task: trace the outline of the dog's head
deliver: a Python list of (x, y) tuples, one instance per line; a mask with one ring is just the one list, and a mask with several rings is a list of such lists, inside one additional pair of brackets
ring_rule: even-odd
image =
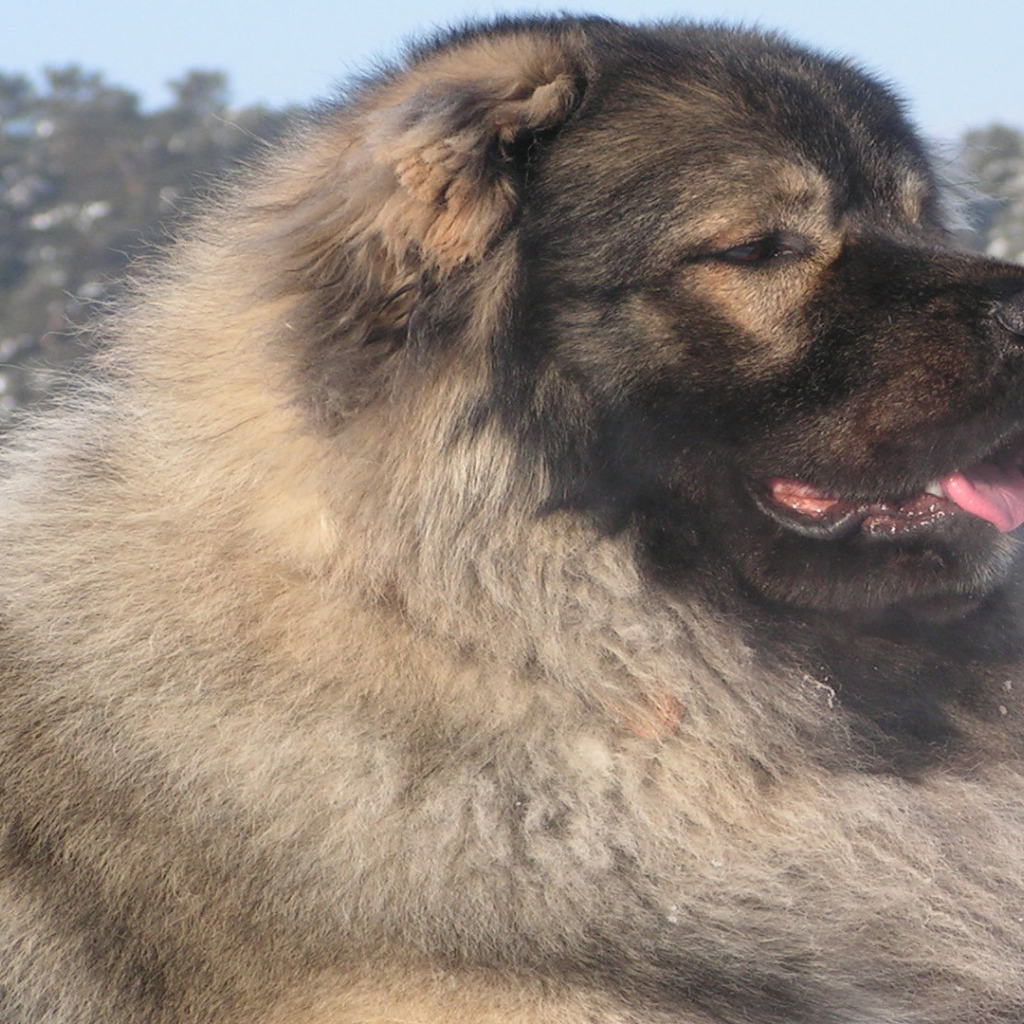
[(941, 617), (972, 605), (1005, 579), (1019, 552), (1014, 535), (1024, 511), (1024, 269), (956, 252), (944, 223), (943, 195), (927, 153), (890, 91), (845, 62), (817, 57), (771, 36), (689, 26), (630, 28), (597, 20), (511, 23), (463, 34), (418, 54), (402, 73), (368, 85), (342, 112), (329, 190), (318, 180), (289, 223), (314, 344), (303, 365), (318, 367), (310, 389), (322, 420), (334, 426), (391, 387), (401, 360), (459, 346), (485, 354), (490, 393), (467, 411), (465, 430), (498, 421), (550, 483), (546, 506), (576, 509), (607, 529), (635, 526), (655, 568), (667, 577), (735, 578), (760, 599), (786, 607), (874, 614), (898, 606)]

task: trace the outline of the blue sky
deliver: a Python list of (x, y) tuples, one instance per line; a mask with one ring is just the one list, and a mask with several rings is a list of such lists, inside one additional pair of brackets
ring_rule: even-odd
[(333, 83), (393, 52), (402, 39), (471, 17), (507, 11), (590, 11), (627, 19), (686, 17), (738, 21), (782, 29), (799, 40), (825, 50), (852, 55), (896, 85), (905, 96), (918, 123), (933, 137), (952, 140), (966, 128), (998, 121), (1024, 128), (1024, 2), (1020, 0), (678, 0), (595, 0), (591, 2), (474, 3), (470, 0), (423, 0), (391, 3), (383, 0), (109, 0), (0, 0), (2, 24), (0, 31), (0, 71), (36, 74), (45, 66), (76, 62), (91, 70), (102, 70), (110, 81), (139, 91), (149, 107), (167, 103), (166, 81), (193, 67), (227, 71), (235, 104), (304, 102), (328, 94)]

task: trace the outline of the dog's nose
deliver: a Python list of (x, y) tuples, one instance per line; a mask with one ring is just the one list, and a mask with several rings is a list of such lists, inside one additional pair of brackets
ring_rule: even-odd
[(1019, 336), (1024, 336), (1024, 289), (999, 304), (994, 313), (995, 318), (1002, 327)]

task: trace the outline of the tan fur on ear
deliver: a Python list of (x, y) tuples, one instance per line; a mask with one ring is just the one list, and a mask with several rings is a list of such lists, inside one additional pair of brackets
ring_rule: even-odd
[(373, 162), (393, 169), (399, 187), (395, 205), (401, 213), (391, 228), (417, 245), (430, 260), (442, 266), (479, 255), (510, 218), (515, 206), (515, 186), (501, 163), (500, 145), (511, 143), (524, 132), (538, 132), (557, 126), (570, 113), (578, 99), (579, 62), (564, 46), (532, 34), (518, 33), (503, 38), (474, 41), (432, 58), (389, 87), (366, 118), (366, 145)]
[[(348, 277), (357, 263), (399, 288), (408, 283), (409, 275), (425, 266), (444, 271), (465, 260), (479, 259), (512, 216), (517, 199), (516, 185), (505, 147), (526, 133), (547, 131), (565, 120), (579, 100), (584, 44), (570, 31), (552, 35), (520, 31), (489, 39), (477, 38), (412, 63), (408, 69), (371, 85), (339, 114), (333, 131), (314, 133), (316, 175), (304, 177), (301, 194), (286, 202), (293, 210), (283, 225), (301, 258), (296, 270), (313, 271), (321, 284)], [(270, 198), (279, 209), (280, 196)]]

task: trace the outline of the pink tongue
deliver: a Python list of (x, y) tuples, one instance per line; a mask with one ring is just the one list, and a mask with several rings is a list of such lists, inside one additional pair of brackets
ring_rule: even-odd
[(939, 482), (945, 497), (966, 511), (991, 523), (1002, 532), (1009, 532), (1024, 523), (1024, 474), (1018, 466), (1003, 467), (982, 463), (963, 473), (954, 473)]

